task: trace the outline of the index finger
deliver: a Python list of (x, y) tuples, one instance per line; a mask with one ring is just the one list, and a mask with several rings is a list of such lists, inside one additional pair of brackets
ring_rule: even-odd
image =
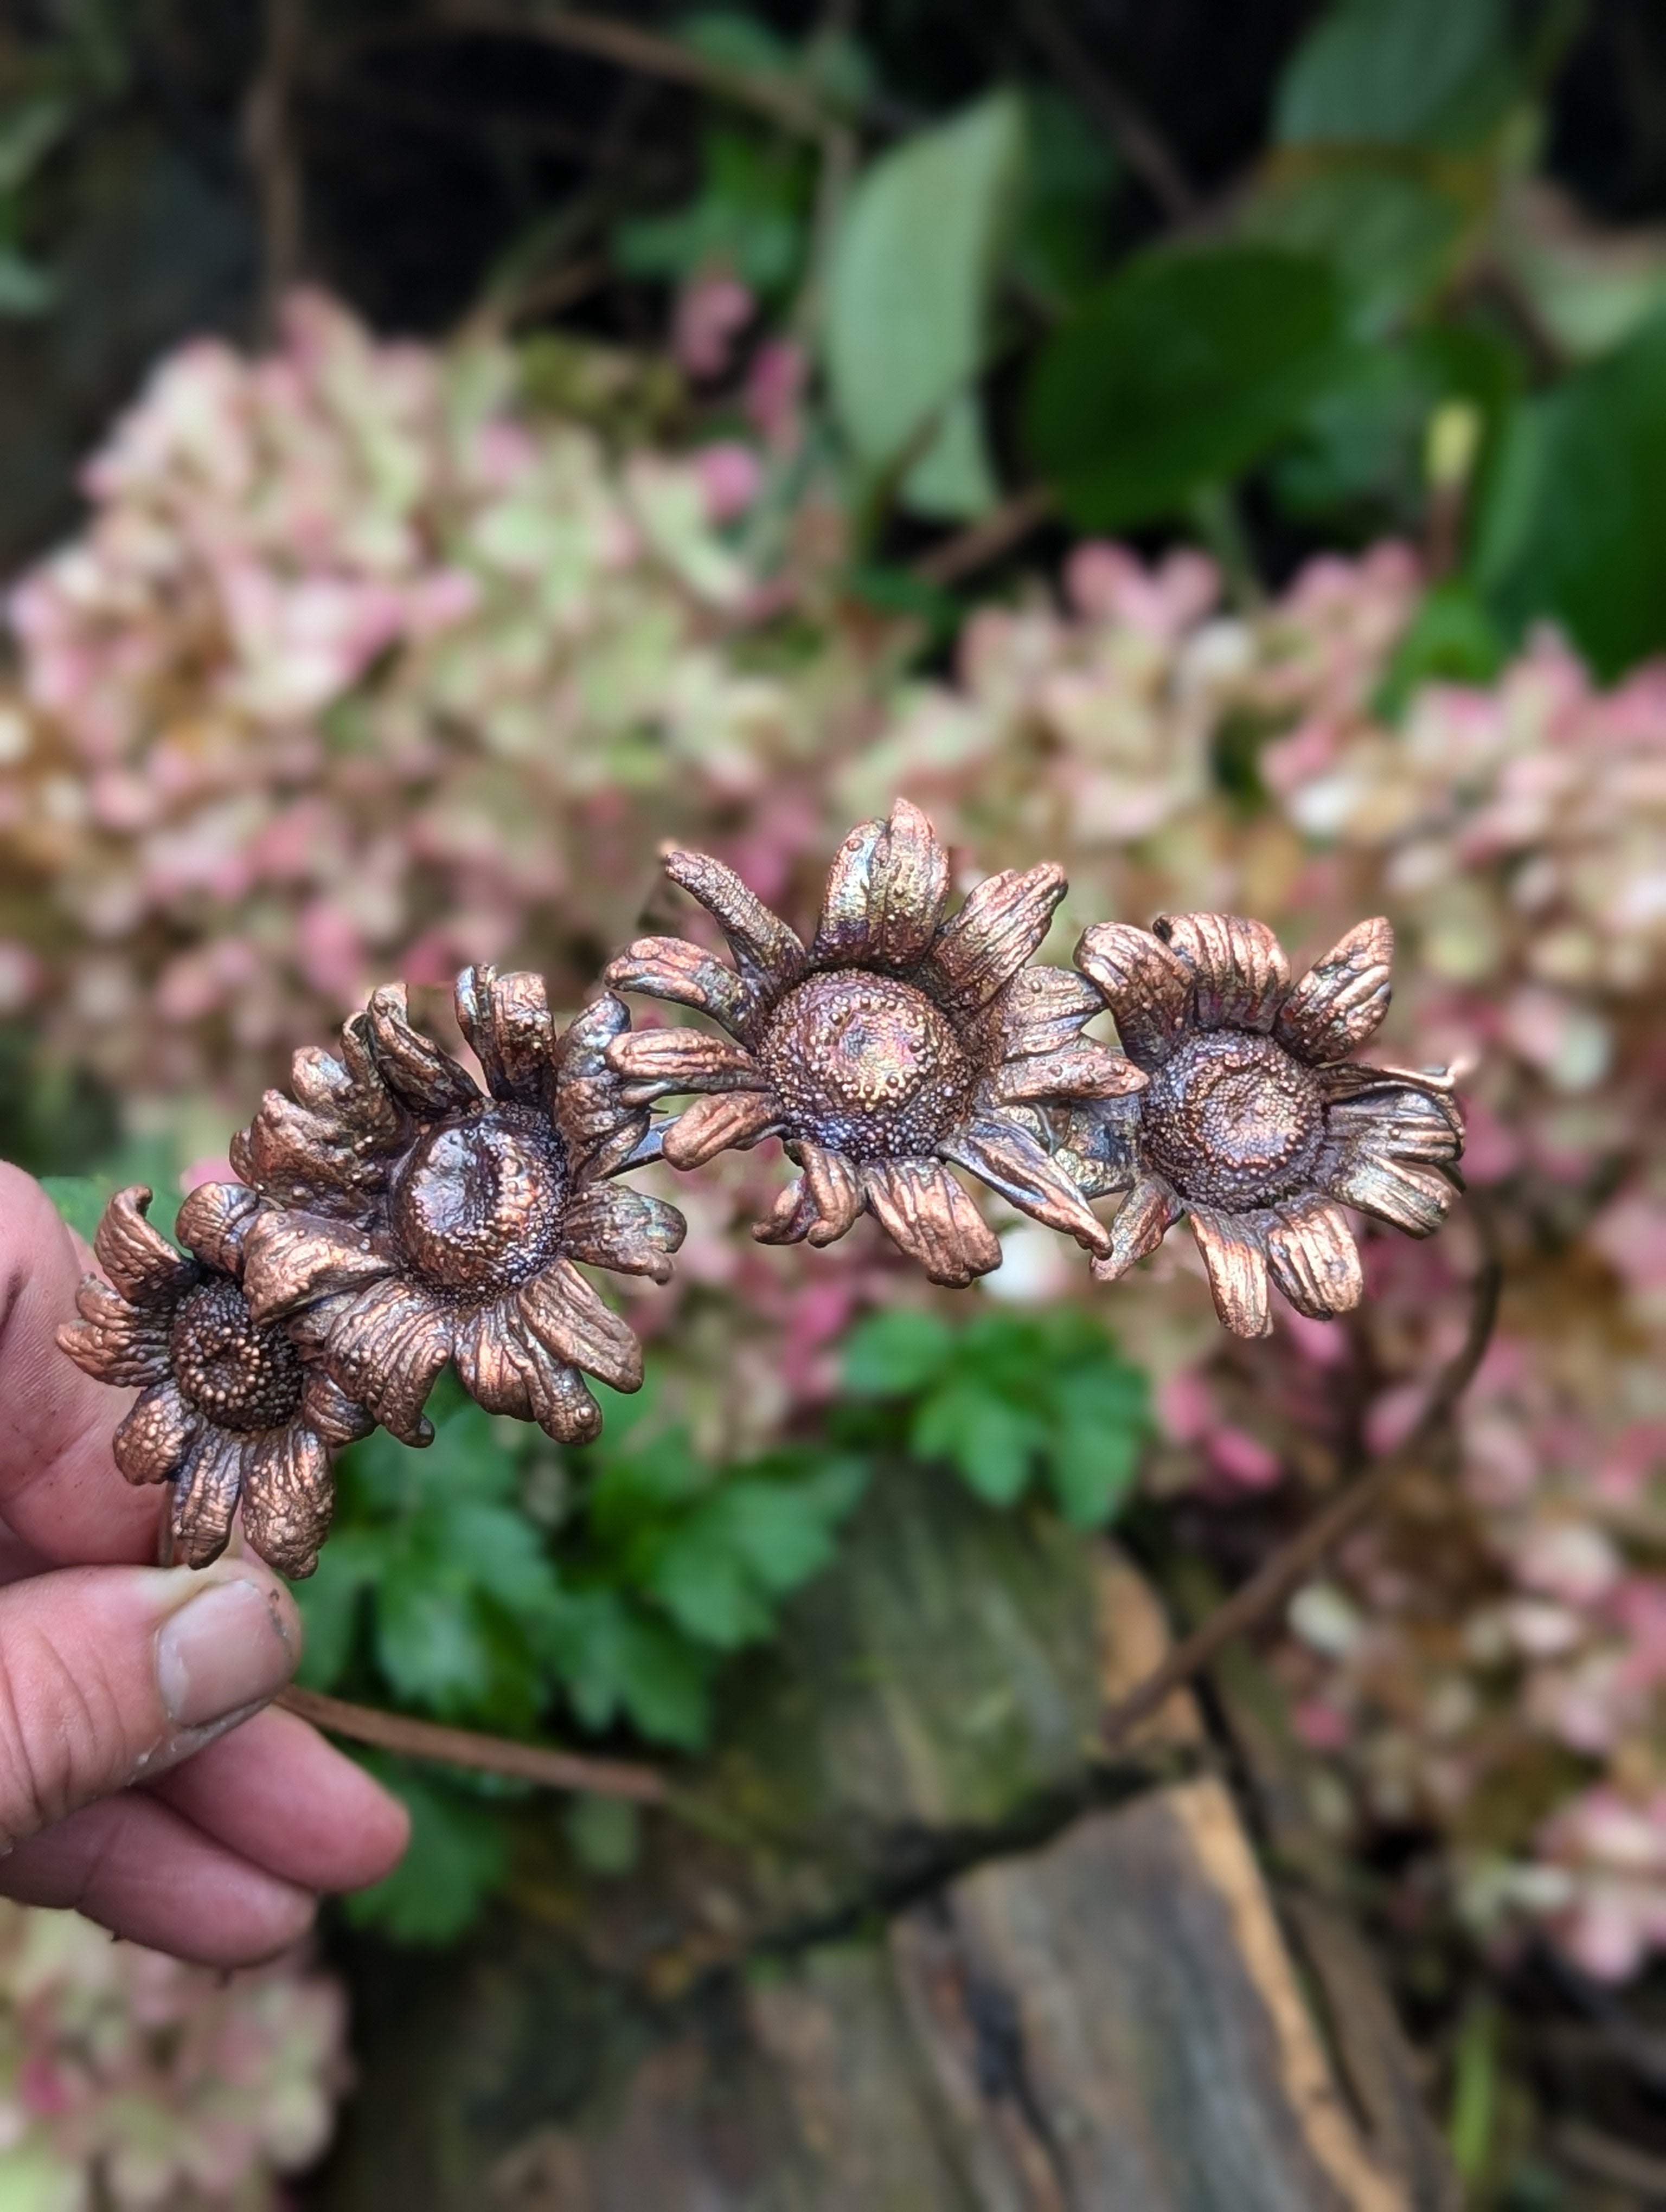
[(83, 1270), (70, 1232), (39, 1183), (15, 1168), (0, 1162), (0, 1516), (45, 1564), (154, 1562), (165, 1498), (161, 1488), (133, 1488), (119, 1474), (110, 1449), (112, 1431), (132, 1402), (132, 1394), (97, 1382), (77, 1370), (53, 1340), (57, 1326), (76, 1317), (75, 1294)]

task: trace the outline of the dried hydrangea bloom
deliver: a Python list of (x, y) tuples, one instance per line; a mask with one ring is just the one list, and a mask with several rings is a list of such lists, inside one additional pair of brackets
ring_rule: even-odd
[(1118, 1097), (1145, 1081), (1130, 1062), (1083, 1039), (1082, 1024), (1099, 1010), (1097, 997), (1068, 970), (1028, 967), (1067, 885), (1050, 864), (986, 878), (946, 920), (947, 856), (926, 817), (901, 799), (888, 819), (864, 823), (848, 836), (831, 869), (818, 928), (808, 947), (724, 865), (702, 854), (672, 852), (665, 868), (714, 916), (734, 956), (733, 968), (683, 939), (638, 939), (606, 971), (610, 985), (682, 1004), (713, 1018), (727, 1037), (684, 1028), (622, 1034), (608, 1048), (609, 1064), (629, 1081), (626, 1097), (644, 1105), (668, 1094), (703, 1093), (665, 1130), (664, 1158), (682, 1169), (777, 1134), (801, 1174), (753, 1233), (763, 1242), (827, 1244), (843, 1236), (866, 1208), (937, 1283), (962, 1286), (1000, 1264), (1000, 1244), (946, 1162), (968, 1169), (1024, 1212), (1103, 1253), (1110, 1237), (1038, 1136), (1037, 1110), (1062, 1102)]
[(404, 986), (384, 987), (344, 1028), (341, 1057), (305, 1049), (293, 1060), (293, 1098), (272, 1091), (231, 1153), (238, 1171), (272, 1203), (249, 1231), (246, 1281), (252, 1308), (262, 1321), (288, 1317), (293, 1334), (401, 1441), (424, 1443), (433, 1434), (422, 1410), (440, 1370), (452, 1358), (466, 1389), (488, 1410), (534, 1421), (564, 1443), (593, 1438), (602, 1419), (584, 1375), (634, 1391), (642, 1381), (641, 1352), (629, 1325), (605, 1304), (575, 1262), (666, 1280), (685, 1230), (682, 1216), (665, 1201), (609, 1181), (623, 1167), (651, 1154), (647, 1112), (625, 1103), (603, 1055), (629, 1018), (617, 1000), (604, 995), (558, 1033), (539, 977), (475, 966), (457, 980), (457, 1018), (486, 1075), (484, 1092), (465, 1069), (410, 1024)]
[(1359, 1255), (1342, 1206), (1354, 1206), (1419, 1237), (1438, 1230), (1452, 1202), (1453, 1184), (1441, 1170), (1461, 1156), (1464, 1128), (1449, 1078), (1360, 1066), (1347, 1058), (1376, 1032), (1389, 1002), (1393, 932), (1380, 917), (1353, 928), (1292, 989), (1286, 955), (1264, 924), (1236, 917), (1198, 913), (1159, 918), (1151, 932), (1114, 922), (1085, 932), (1076, 960), (1112, 1010), (1124, 1048), (1151, 1079), (1122, 1111), (1074, 1117), (1084, 1189), (1128, 1191), (1095, 1275), (1111, 1281), (1158, 1244), (1172, 1223), (1189, 1215), (1223, 1323), (1240, 1336), (1270, 1332), (1269, 1279), (1304, 1316), (1329, 1319), (1355, 1306), (1364, 1290)]
[(131, 1483), (172, 1482), (173, 1556), (193, 1567), (205, 1565), (224, 1550), (240, 1499), (243, 1528), (250, 1545), (279, 1571), (297, 1579), (313, 1571), (334, 1504), (331, 1459), (343, 1445), (368, 1433), (374, 1422), (319, 1366), (306, 1363), (283, 1325), (255, 1320), (242, 1287), (250, 1230), (262, 1209), (255, 1193), (235, 1184), (207, 1184), (190, 1194), (179, 1214), (178, 1233), (194, 1257), (182, 1256), (146, 1219), (151, 1191), (131, 1187), (112, 1197), (94, 1237), (94, 1252), (109, 1280), (88, 1274), (76, 1297), (81, 1319), (58, 1331), (58, 1344), (85, 1371), (112, 1384), (141, 1386), (141, 1396), (114, 1433), (113, 1455)]

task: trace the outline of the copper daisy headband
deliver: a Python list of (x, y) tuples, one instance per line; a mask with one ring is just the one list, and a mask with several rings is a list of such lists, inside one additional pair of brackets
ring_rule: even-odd
[[(219, 1556), (239, 1512), (249, 1546), (291, 1577), (312, 1572), (330, 1522), (335, 1454), (379, 1425), (409, 1444), (430, 1439), (423, 1407), (447, 1364), (483, 1408), (536, 1423), (562, 1444), (593, 1439), (602, 1419), (587, 1376), (631, 1391), (642, 1382), (641, 1346), (580, 1267), (668, 1279), (685, 1224), (676, 1207), (623, 1179), (659, 1158), (682, 1171), (776, 1137), (797, 1174), (753, 1236), (766, 1243), (830, 1244), (868, 1212), (933, 1283), (962, 1288), (1000, 1265), (1002, 1248), (956, 1169), (1085, 1249), (1096, 1279), (1112, 1282), (1188, 1218), (1224, 1325), (1243, 1337), (1270, 1333), (1272, 1286), (1311, 1318), (1346, 1313), (1364, 1292), (1347, 1207), (1425, 1237), (1450, 1208), (1464, 1129), (1451, 1076), (1358, 1064), (1389, 1005), (1392, 932), (1383, 919), (1361, 923), (1298, 981), (1263, 924), (1212, 913), (1090, 927), (1069, 969), (1031, 964), (1067, 886), (1052, 864), (988, 877), (950, 913), (947, 853), (922, 812), (902, 800), (845, 839), (807, 943), (714, 858), (672, 851), (665, 869), (716, 921), (729, 961), (679, 937), (641, 938), (608, 966), (603, 993), (562, 1030), (538, 977), (475, 966), (457, 979), (454, 1006), (483, 1083), (410, 1024), (403, 986), (384, 987), (344, 1024), (338, 1054), (306, 1048), (230, 1149), (239, 1182), (202, 1187), (179, 1212), (180, 1253), (147, 1221), (148, 1190), (124, 1189), (110, 1201), (62, 1348), (89, 1374), (141, 1393), (115, 1434), (115, 1458), (129, 1481), (171, 1484), (173, 1556), (198, 1566)], [(669, 1001), (710, 1024), (634, 1030), (622, 994)], [(1119, 1049), (1083, 1034), (1108, 1010)], [(1092, 1203), (1123, 1194), (1108, 1224)]]

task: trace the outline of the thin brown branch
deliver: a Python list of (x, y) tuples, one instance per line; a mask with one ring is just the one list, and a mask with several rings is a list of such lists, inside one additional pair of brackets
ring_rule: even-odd
[(243, 147), (255, 181), (262, 244), (260, 323), (263, 336), (272, 336), (279, 301), (302, 273), (304, 214), (301, 169), (293, 130), (293, 100), (302, 64), (306, 31), (305, 0), (265, 0), (264, 49), (258, 70), (250, 88), (243, 112)]
[(1020, 493), (965, 529), (944, 540), (913, 564), (913, 574), (920, 580), (939, 587), (951, 586), (1007, 552), (1045, 521), (1053, 511), (1053, 496), (1045, 487), (1036, 486)]
[(1274, 1553), (1104, 1719), (1104, 1744), (1113, 1748), (1174, 1692), (1203, 1672), (1228, 1644), (1267, 1618), (1304, 1583), (1352, 1530), (1378, 1507), (1395, 1480), (1419, 1460), (1441, 1432), (1481, 1362), (1495, 1327), (1503, 1272), (1484, 1213), (1476, 1208), (1484, 1243), (1484, 1259), (1472, 1286), (1469, 1322), (1463, 1344), (1442, 1371), (1417, 1424), (1399, 1446), (1379, 1458)]
[(1142, 180), (1166, 216), (1174, 222), (1188, 222), (1198, 212), (1198, 196), (1166, 143), (1132, 98), (1107, 75), (1051, 0), (1026, 0), (1024, 14), (1028, 28), (1058, 76), (1097, 118), (1128, 167)]
[(664, 1803), (671, 1795), (665, 1777), (651, 1767), (579, 1754), (424, 1722), (292, 1686), (280, 1694), (277, 1703), (325, 1731), (396, 1753), (526, 1780), (549, 1788), (649, 1804)]

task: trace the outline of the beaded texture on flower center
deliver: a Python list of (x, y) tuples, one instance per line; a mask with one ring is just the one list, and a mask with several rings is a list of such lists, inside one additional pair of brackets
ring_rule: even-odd
[(569, 1180), (558, 1134), (530, 1109), (498, 1104), (478, 1115), (444, 1125), (423, 1138), (395, 1175), (390, 1223), (402, 1261), (429, 1289), (466, 1298), (500, 1292), (528, 1279), (556, 1257)]
[(1217, 1030), (1190, 1036), (1153, 1075), (1141, 1104), (1143, 1142), (1148, 1164), (1170, 1180), (1184, 1200), (1228, 1209), (1275, 1202), (1304, 1185), (1324, 1130), (1322, 1100), (1311, 1073), (1267, 1036), (1239, 1031)]
[(220, 1428), (236, 1432), (265, 1430), (287, 1423), (300, 1404), (304, 1380), (301, 1363), (294, 1346), (280, 1326), (255, 1324), (239, 1285), (228, 1279), (213, 1279), (186, 1293), (174, 1315), (169, 1334), (170, 1368), (177, 1387), (189, 1403)]
[(980, 1072), (962, 1045), (946, 1016), (922, 991), (896, 978), (854, 969), (814, 975), (785, 994), (761, 1042), (757, 1055), (782, 1104), (788, 1130), (856, 1160), (926, 1156), (969, 1112)]

